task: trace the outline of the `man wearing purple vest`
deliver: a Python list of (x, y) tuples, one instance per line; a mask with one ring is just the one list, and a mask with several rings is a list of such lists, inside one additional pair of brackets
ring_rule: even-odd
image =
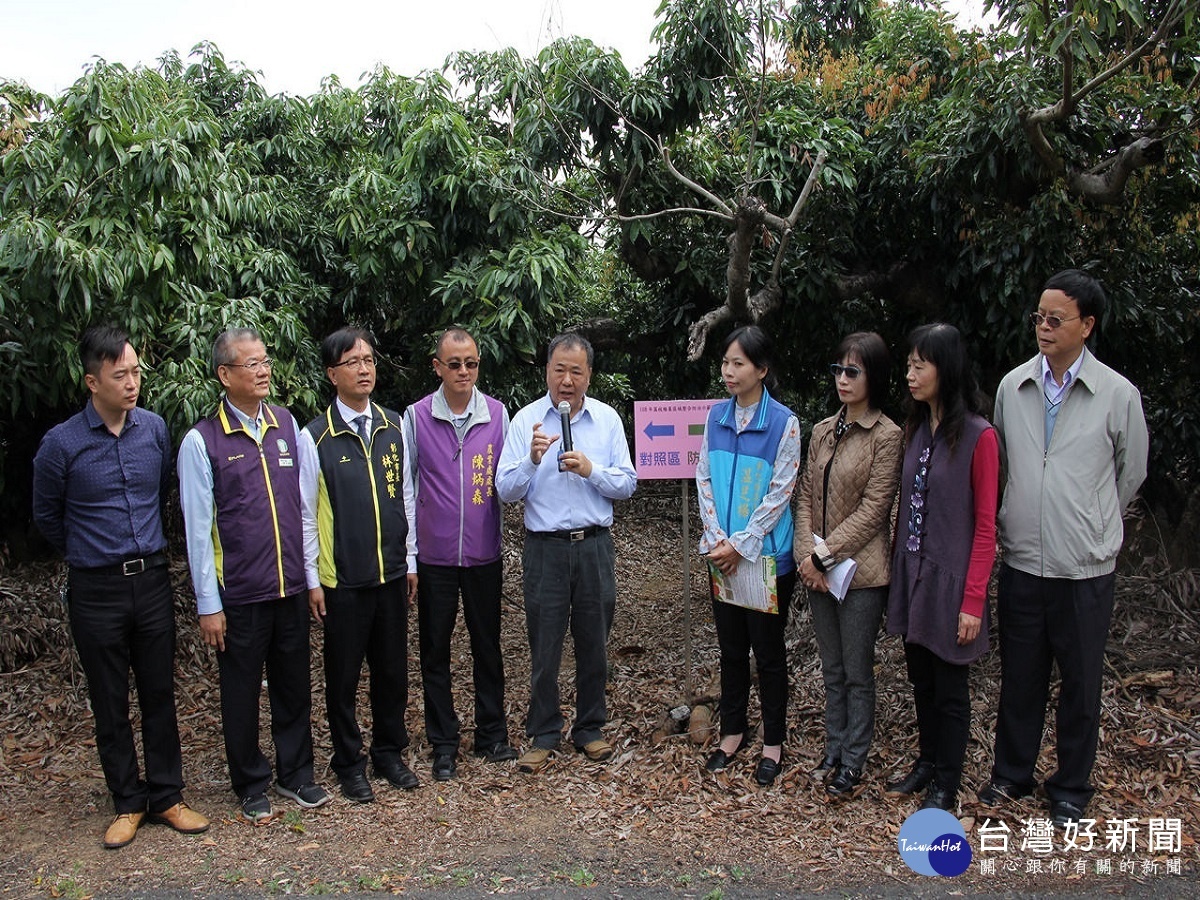
[(450, 656), (460, 594), (472, 650), (475, 693), (474, 753), (494, 763), (515, 759), (518, 754), (509, 743), (504, 707), (504, 674), (500, 643), (502, 570), (501, 553), (501, 509), (493, 478), (510, 420), (501, 403), (476, 389), (480, 360), (476, 342), (465, 330), (452, 327), (440, 337), (432, 363), (442, 386), (409, 407), (403, 418), (416, 496), (418, 544), (418, 623), (427, 733), (433, 749), (432, 777), (443, 782), (456, 776), (460, 734), (451, 688)]
[(215, 414), (197, 423), (184, 438), (177, 462), (190, 565), (203, 640), (217, 651), (224, 737), (232, 785), (240, 799), (242, 818), (255, 825), (269, 823), (273, 813), (266, 793), (272, 778), (271, 766), (259, 746), (259, 701), (265, 665), (276, 754), (275, 791), (309, 809), (325, 804), (330, 796), (314, 782), (309, 655), (309, 591), (319, 590), (316, 540), (305, 541), (304, 519), (315, 514), (302, 496), (301, 477), (316, 470), (315, 456), (298, 441), (299, 427), (287, 409), (264, 402), (270, 391), (271, 365), (264, 343), (252, 328), (235, 328), (222, 333), (214, 344), (211, 363), (226, 392)]

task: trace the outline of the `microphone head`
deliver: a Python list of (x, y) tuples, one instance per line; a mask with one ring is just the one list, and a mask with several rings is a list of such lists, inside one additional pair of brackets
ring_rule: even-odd
[(559, 403), (557, 408), (559, 413), (563, 415), (569, 415), (571, 411), (571, 407), (569, 401), (564, 400)]

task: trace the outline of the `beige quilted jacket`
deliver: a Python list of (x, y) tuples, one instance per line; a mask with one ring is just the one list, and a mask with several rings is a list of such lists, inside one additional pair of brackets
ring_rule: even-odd
[[(902, 462), (903, 436), (901, 428), (879, 410), (871, 410), (849, 428), (835, 448), (836, 414), (815, 424), (809, 444), (807, 464), (798, 481), (794, 506), (795, 528), (794, 552), (798, 561), (813, 554), (813, 532), (822, 535), (836, 562), (852, 556), (859, 564), (851, 588), (887, 586), (889, 580), (892, 522)], [(827, 491), (825, 487), (825, 471), (832, 458)]]

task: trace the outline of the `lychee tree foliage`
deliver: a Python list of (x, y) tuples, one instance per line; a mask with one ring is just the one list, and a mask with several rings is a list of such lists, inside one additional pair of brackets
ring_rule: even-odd
[(303, 420), (329, 399), (317, 348), (325, 333), (347, 323), (368, 325), (381, 341), (379, 400), (401, 408), (434, 385), (428, 362), (436, 333), (454, 321), (478, 331), (486, 362), (484, 383), (508, 399), (534, 391), (536, 349), (561, 318), (587, 244), (571, 224), (523, 206), (513, 186), (528, 175), (520, 150), (497, 140), (456, 101), (450, 81), (438, 71), (407, 79), (380, 68), (355, 91), (328, 80), (312, 98), (268, 96), (249, 70), (227, 64), (215, 47), (201, 44), (187, 62), (170, 53), (153, 69), (98, 63), (60, 97), (47, 97), (12, 82), (0, 85), (0, 406), (4, 508), (27, 509), (29, 460), (44, 429), (80, 408), (84, 395), (75, 343), (87, 324), (111, 321), (127, 327), (146, 367), (143, 402), (166, 417), (176, 438), (214, 406), (219, 391), (207, 365), (213, 337), (228, 325), (253, 325), (263, 333), (274, 359), (274, 396)]

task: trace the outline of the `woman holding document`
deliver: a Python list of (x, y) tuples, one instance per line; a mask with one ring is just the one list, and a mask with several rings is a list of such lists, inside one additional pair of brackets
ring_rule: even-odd
[(796, 575), (792, 552), (793, 528), (790, 501), (799, 468), (801, 450), (799, 424), (793, 412), (770, 396), (771, 341), (757, 325), (737, 329), (724, 341), (721, 376), (732, 398), (711, 408), (695, 476), (704, 530), (698, 547), (710, 563), (713, 612), (721, 658), (720, 743), (707, 759), (706, 768), (712, 772), (723, 772), (748, 742), (749, 652), (753, 648), (758, 670), (764, 745), (754, 778), (762, 787), (772, 784), (782, 768), (782, 744), (785, 733), (788, 680), (784, 634)]
[(957, 329), (944, 323), (917, 327), (910, 336), (907, 377), (910, 399), (887, 617), (887, 632), (903, 636), (908, 677), (913, 688), (919, 737), (919, 756), (909, 776), (887, 787), (890, 795), (910, 795), (926, 787), (922, 808), (955, 809), (970, 725), (969, 665), (988, 649), (986, 594), (994, 559), (999, 467), (997, 431), (979, 413), (984, 401), (977, 390), (964, 344)]
[(850, 796), (859, 787), (873, 736), (875, 700), (874, 649), (886, 603), (889, 578), (889, 525), (900, 473), (903, 437), (901, 429), (881, 411), (887, 392), (890, 360), (884, 340), (872, 331), (847, 335), (840, 345), (831, 371), (841, 406), (838, 412), (814, 426), (808, 449), (807, 467), (800, 478), (796, 510), (795, 552), (800, 577), (806, 585), (819, 649), (825, 693), (825, 754), (812, 774), (827, 781), (826, 790), (832, 797)]

